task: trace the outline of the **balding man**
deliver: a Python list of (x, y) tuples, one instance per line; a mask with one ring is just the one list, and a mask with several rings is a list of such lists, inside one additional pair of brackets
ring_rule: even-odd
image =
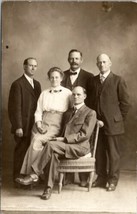
[[(127, 115), (129, 108), (129, 97), (127, 91), (127, 87), (125, 81), (119, 76), (113, 73), (110, 69), (112, 64), (111, 60), (108, 55), (102, 54), (97, 57), (97, 66), (100, 70), (100, 74), (94, 77), (93, 82), (92, 95), (93, 93), (92, 99), (91, 106), (97, 113), (97, 119), (104, 121), (104, 127), (100, 130), (98, 143), (96, 157), (96, 169), (98, 176), (94, 183), (93, 182), (93, 187), (105, 187), (108, 182), (107, 191), (115, 191), (119, 179), (120, 163), (120, 146), (121, 136), (124, 132), (124, 121)], [(108, 170), (107, 168), (108, 165)]]
[(71, 159), (76, 159), (89, 153), (90, 147), (89, 140), (96, 123), (96, 112), (88, 107), (83, 103), (86, 98), (86, 92), (84, 88), (78, 86), (73, 89), (72, 94), (73, 104), (74, 102), (74, 108), (69, 109), (64, 115), (62, 128), (63, 128), (61, 137), (57, 137), (56, 140), (50, 141), (46, 144), (40, 156), (34, 163), (31, 168), (35, 171), (31, 175), (24, 178), (18, 179), (17, 182), (25, 185), (29, 185), (34, 182), (38, 180), (38, 176), (42, 173), (44, 168), (46, 169), (46, 173), (45, 177), (46, 179), (44, 192), (41, 197), (42, 199), (46, 200), (50, 198), (55, 179), (57, 168), (59, 162), (59, 158), (65, 157)]

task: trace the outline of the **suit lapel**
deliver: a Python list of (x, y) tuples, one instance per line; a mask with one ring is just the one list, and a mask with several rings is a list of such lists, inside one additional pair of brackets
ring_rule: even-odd
[[(35, 97), (36, 97), (35, 94), (34, 89), (33, 88), (23, 74), (23, 81), (26, 88), (27, 91), (28, 89), (29, 93), (30, 93)], [(34, 86), (35, 88), (35, 83)]]
[[(84, 110), (85, 112), (86, 105), (84, 105), (79, 109), (78, 110), (73, 117), (71, 117), (72, 115), (71, 113), (70, 118), (69, 122), (71, 122), (77, 118), (79, 118), (82, 113), (83, 115)], [(72, 112), (73, 114), (73, 111)]]
[(111, 81), (109, 81), (113, 78), (113, 74), (111, 71), (110, 73), (106, 79), (105, 80), (103, 84), (100, 83), (100, 75), (97, 75), (96, 78), (96, 82), (97, 86), (96, 86), (100, 92), (99, 94), (101, 95), (105, 89), (106, 91), (107, 89), (111, 83)]
[(110, 81), (113, 77), (113, 73), (111, 71), (110, 73), (105, 80), (103, 84), (102, 91), (101, 92), (102, 94), (104, 90), (109, 88), (109, 86), (111, 83), (111, 81)]
[(83, 77), (84, 79), (83, 74), (83, 70), (81, 68), (77, 79), (78, 83), (79, 86), (79, 82), (83, 82)]

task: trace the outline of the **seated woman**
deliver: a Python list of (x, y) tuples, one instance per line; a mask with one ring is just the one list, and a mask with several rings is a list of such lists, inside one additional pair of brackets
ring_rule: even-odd
[(50, 88), (43, 91), (40, 96), (37, 103), (37, 107), (34, 117), (35, 115), (35, 123), (33, 127), (32, 132), (31, 143), (26, 153), (22, 167), (20, 173), (26, 175), (31, 173), (31, 166), (34, 161), (39, 155), (39, 154), (43, 149), (45, 143), (52, 138), (53, 138), (59, 135), (61, 130), (61, 123), (63, 114), (68, 108), (71, 102), (70, 99), (71, 94), (72, 94), (70, 90), (60, 85), (63, 77), (63, 73), (60, 68), (56, 67), (52, 67), (48, 72), (48, 77), (50, 81), (51, 85), (51, 87)]

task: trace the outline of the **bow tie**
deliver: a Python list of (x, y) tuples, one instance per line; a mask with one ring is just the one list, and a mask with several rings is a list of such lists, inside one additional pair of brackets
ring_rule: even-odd
[(62, 91), (61, 89), (59, 90), (51, 90), (48, 92), (53, 93), (58, 93)]
[(69, 74), (72, 75), (76, 75), (78, 73), (76, 72), (71, 72), (70, 70)]

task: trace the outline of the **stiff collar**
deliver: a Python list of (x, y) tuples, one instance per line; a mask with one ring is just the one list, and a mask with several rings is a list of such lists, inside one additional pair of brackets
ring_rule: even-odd
[(70, 72), (74, 73), (75, 71), (77, 74), (78, 75), (81, 69), (81, 68), (76, 69), (78, 70), (72, 71), (70, 68)]
[(72, 106), (77, 109), (77, 110), (81, 108), (85, 103), (84, 102), (77, 105)]
[(100, 73), (100, 77), (102, 77), (102, 76), (106, 79), (110, 73), (110, 70), (108, 71), (103, 74)]
[(25, 78), (30, 82), (34, 81), (33, 80), (33, 78), (31, 78), (26, 74), (24, 73)]

